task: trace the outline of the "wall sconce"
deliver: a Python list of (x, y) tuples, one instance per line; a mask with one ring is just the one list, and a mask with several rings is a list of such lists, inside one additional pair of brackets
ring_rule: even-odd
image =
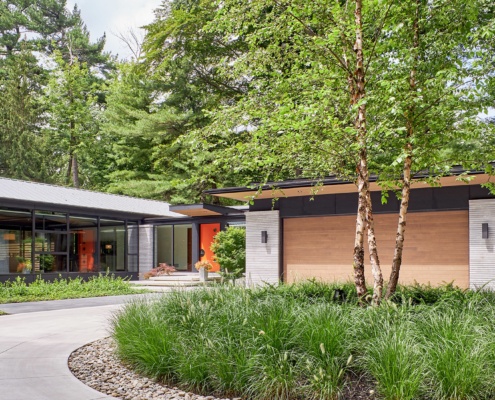
[(482, 239), (488, 239), (489, 237), (489, 232), (488, 223), (482, 223)]
[(261, 243), (267, 243), (268, 236), (267, 231), (261, 231)]

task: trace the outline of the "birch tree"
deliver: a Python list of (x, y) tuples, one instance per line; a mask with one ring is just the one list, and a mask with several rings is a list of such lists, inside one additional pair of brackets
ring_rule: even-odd
[(233, 0), (222, 1), (212, 29), (223, 31), (232, 41), (241, 38), (249, 44), (249, 51), (235, 63), (234, 74), (250, 77), (248, 94), (235, 105), (218, 112), (211, 131), (235, 129), (240, 126), (251, 126), (247, 141), (240, 141), (230, 152), (231, 159), (242, 158), (237, 168), (246, 171), (264, 171), (258, 182), (285, 177), (296, 172), (306, 177), (319, 178), (331, 174), (356, 182), (358, 204), (353, 259), (355, 284), (360, 299), (367, 296), (364, 274), (364, 245), (366, 232), (373, 277), (373, 303), (378, 305), (382, 298), (383, 280), (374, 231), (372, 201), (369, 187), (370, 173), (376, 174), (385, 187), (400, 191), (401, 204), (392, 275), (387, 297), (393, 294), (400, 269), (409, 196), (414, 173), (426, 169), (433, 173), (440, 173), (472, 156), (448, 151), (454, 144), (473, 139), (481, 124), (476, 117), (493, 99), (484, 87), (493, 75), (493, 61), (488, 44), (493, 36), (492, 7), (488, 2), (434, 1), (355, 0), (310, 3), (298, 0), (252, 1), (245, 5)]

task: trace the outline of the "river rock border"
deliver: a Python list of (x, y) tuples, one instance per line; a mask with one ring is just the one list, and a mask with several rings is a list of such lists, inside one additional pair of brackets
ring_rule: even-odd
[[(111, 338), (106, 338), (91, 343), (80, 348), (73, 352), (69, 358), (68, 365), (74, 376), (90, 387), (100, 392), (122, 400), (221, 400), (231, 400), (217, 398), (213, 396), (203, 396), (183, 391), (176, 387), (172, 388), (148, 378), (139, 375), (122, 364), (114, 353), (115, 346)], [(241, 400), (239, 397), (232, 400)]]
[[(91, 343), (80, 348), (73, 352), (69, 358), (68, 365), (74, 376), (90, 387), (100, 392), (121, 400), (243, 400), (240, 398), (229, 399), (210, 396), (203, 396), (181, 390), (176, 387), (170, 387), (140, 375), (123, 365), (115, 354), (115, 344), (111, 338), (106, 338)], [(348, 383), (339, 399), (352, 400), (376, 400), (374, 386), (370, 379), (366, 377), (348, 376)]]

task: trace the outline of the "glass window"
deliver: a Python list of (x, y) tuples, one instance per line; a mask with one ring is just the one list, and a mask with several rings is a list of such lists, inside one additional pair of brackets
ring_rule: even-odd
[(47, 273), (60, 272), (66, 272), (67, 262), (67, 255), (58, 255), (47, 253), (41, 253), (35, 255), (35, 268), (36, 272), (43, 272)]
[(67, 252), (67, 235), (59, 233), (36, 233), (35, 239), (36, 243), (35, 246), (35, 251), (48, 252)]
[(156, 264), (162, 263), (166, 263), (174, 266), (177, 270), (188, 271), (192, 271), (192, 224), (186, 224), (182, 225), (168, 225), (156, 227), (155, 244)]
[(173, 266), (173, 225), (167, 225), (165, 226), (160, 226), (156, 227), (156, 232), (155, 241), (156, 248), (155, 252), (156, 256), (156, 266), (160, 263), (166, 263)]
[(84, 273), (89, 272), (95, 272), (99, 271), (97, 257), (98, 257), (97, 246), (97, 225), (98, 223), (96, 218), (92, 218), (71, 216), (69, 221), (70, 231), (69, 272), (80, 272)]
[(64, 213), (60, 213), (45, 211), (36, 211), (35, 216), (35, 226), (36, 230), (53, 231), (67, 231), (67, 215)]
[(31, 260), (31, 233), (20, 228), (16, 230), (12, 229), (0, 229), (0, 274), (17, 273), (28, 273), (32, 271)]
[(192, 264), (192, 225), (174, 225), (174, 265), (177, 270), (191, 270)]
[(125, 246), (125, 225), (124, 221), (108, 220), (100, 219), (100, 270), (103, 272), (107, 271), (111, 272), (120, 271), (125, 271)]

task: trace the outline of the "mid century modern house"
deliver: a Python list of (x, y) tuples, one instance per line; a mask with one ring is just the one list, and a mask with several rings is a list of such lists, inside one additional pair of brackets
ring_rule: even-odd
[[(194, 271), (194, 263), (201, 259), (213, 260), (210, 245), (215, 233), (229, 226), (246, 226), (247, 285), (296, 281), (313, 278), (330, 281), (352, 279), (352, 256), (357, 198), (355, 184), (333, 178), (325, 178), (315, 194), (313, 180), (292, 180), (270, 184), (258, 196), (255, 189), (238, 187), (210, 190), (209, 195), (238, 200), (245, 204), (247, 199), (255, 199), (250, 206), (228, 207), (207, 204), (170, 206), (166, 203), (55, 186), (0, 178), (0, 281), (22, 274), (29, 280), (40, 274), (49, 279), (57, 276), (86, 275), (107, 271), (136, 279), (162, 261), (174, 265), (178, 271)], [(411, 196), (400, 282), (439, 284), (452, 281), (460, 287), (478, 287), (484, 285), (495, 289), (495, 197), (482, 185), (489, 179), (485, 174), (473, 173), (470, 183), (459, 182), (455, 176), (441, 178), (441, 187), (431, 187), (423, 183), (414, 184)], [(381, 189), (375, 182), (371, 186), (379, 253), (385, 280), (389, 273), (395, 240), (399, 202), (393, 193), (386, 204), (380, 204)], [(26, 263), (31, 265), (31, 272), (26, 274)]]
[(37, 183), (0, 178), (0, 282), (22, 274), (29, 282), (41, 273), (46, 280), (60, 276), (88, 276), (108, 271), (116, 275), (135, 279), (161, 262), (166, 262), (183, 271), (192, 271), (194, 263), (201, 258), (212, 258), (210, 244), (215, 233), (229, 224), (244, 224), (243, 207), (234, 208), (206, 205), (175, 207), (179, 212), (173, 212), (167, 203)]
[[(254, 188), (231, 188), (210, 190), (205, 193), (215, 196), (243, 201), (253, 197), (253, 203), (246, 214), (247, 278), (248, 284), (287, 282), (316, 278), (325, 281), (344, 281), (352, 279), (352, 270), (357, 200), (356, 185), (330, 177), (322, 181), (321, 187), (314, 193), (314, 182), (303, 180), (285, 181), (267, 185), (259, 196)], [(461, 182), (453, 176), (440, 178), (441, 187), (431, 187), (423, 183), (415, 183), (411, 192), (400, 283), (430, 283), (434, 285), (451, 282), (461, 287), (479, 287), (483, 285), (495, 289), (495, 197), (480, 184), (487, 182), (489, 176), (479, 173), (472, 173), (470, 183)], [(392, 261), (398, 220), (399, 202), (392, 192), (386, 204), (381, 204), (381, 188), (375, 183), (371, 183), (372, 196), (375, 218), (375, 227), (384, 279), (388, 279)], [(367, 280), (371, 280), (370, 266), (366, 265)], [(367, 253), (364, 258), (369, 261)]]

